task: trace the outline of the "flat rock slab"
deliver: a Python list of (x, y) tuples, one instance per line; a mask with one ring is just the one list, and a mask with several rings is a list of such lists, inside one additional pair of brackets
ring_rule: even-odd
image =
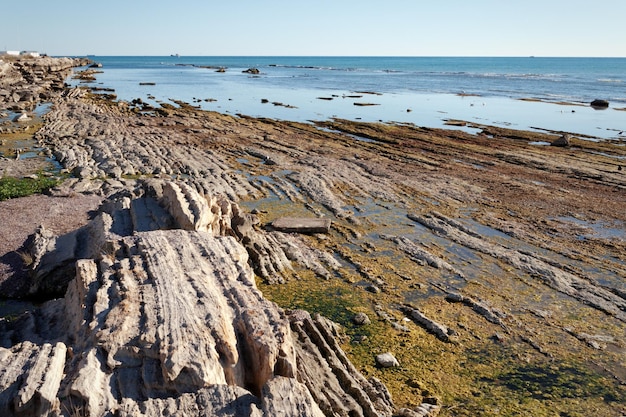
[(331, 221), (330, 219), (322, 218), (310, 218), (288, 217), (283, 217), (275, 220), (271, 224), (273, 228), (279, 231), (285, 232), (308, 233), (328, 233), (330, 229)]

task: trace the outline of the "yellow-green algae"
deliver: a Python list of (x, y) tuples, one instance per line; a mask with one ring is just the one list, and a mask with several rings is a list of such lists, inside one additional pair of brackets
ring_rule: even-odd
[[(406, 219), (392, 218), (394, 210), (381, 209), (376, 219), (367, 219), (362, 227), (335, 220), (330, 238), (307, 237), (309, 244), (341, 256), (345, 266), (337, 272), (337, 278), (325, 281), (305, 270), (298, 270), (282, 285), (258, 284), (264, 295), (286, 309), (302, 309), (328, 317), (342, 325), (347, 336), (342, 346), (357, 367), (366, 377), (373, 376), (383, 381), (390, 390), (397, 406), (412, 407), (424, 401), (438, 401), (442, 406), (442, 416), (576, 416), (580, 415), (613, 416), (618, 409), (625, 409), (626, 398), (618, 381), (610, 380), (600, 368), (605, 353), (582, 348), (579, 353), (570, 346), (571, 337), (560, 329), (569, 323), (581, 332), (594, 330), (581, 328), (584, 316), (590, 316), (597, 332), (605, 329), (610, 335), (620, 331), (602, 321), (602, 313), (558, 293), (538, 291), (542, 284), (498, 261), (493, 266), (481, 261), (483, 254), (468, 269), (474, 268), (476, 277), (462, 282), (447, 272), (421, 266), (399, 254), (392, 244), (377, 240), (374, 254), (365, 243), (369, 236), (377, 237), (379, 232), (407, 232), (407, 227), (414, 226)], [(527, 306), (510, 312), (516, 314), (515, 322), (520, 327), (507, 330), (487, 321), (462, 304), (453, 304), (444, 300), (444, 293), (437, 293), (432, 284), (445, 286), (450, 283), (463, 286), (464, 293), (482, 299), (489, 299), (491, 307), (508, 306), (514, 296), (531, 300)], [(460, 344), (444, 343), (414, 323), (407, 321), (397, 307), (408, 301), (428, 316), (455, 329), (460, 334)], [(271, 198), (263, 203), (246, 203), (266, 211), (265, 221), (282, 215), (307, 214), (303, 205)], [(383, 284), (381, 293), (372, 294), (359, 285), (363, 278), (354, 264), (366, 269), (370, 277), (379, 277)], [(542, 332), (546, 319), (536, 317), (533, 310), (547, 305), (558, 319), (554, 332)], [(375, 354), (391, 351), (401, 364), (398, 368), (382, 369), (375, 365)], [(408, 332), (398, 331), (375, 313), (376, 304), (399, 323), (409, 328)], [(372, 324), (360, 327), (352, 323), (352, 316), (362, 311), (371, 318)], [(445, 253), (452, 248), (433, 245), (430, 250)], [(534, 328), (538, 330), (530, 341), (525, 334)]]
[[(421, 303), (420, 307), (427, 315), (434, 316), (441, 313), (468, 330), (458, 329), (462, 340), (460, 344), (443, 343), (421, 328), (407, 322), (410, 332), (398, 332), (382, 319), (376, 318), (373, 303), (385, 304), (390, 301), (385, 293), (375, 295), (355, 290), (354, 286), (343, 280), (322, 281), (307, 271), (298, 271), (298, 278), (281, 285), (258, 284), (263, 294), (285, 309), (302, 309), (329, 317), (343, 326), (347, 337), (342, 346), (357, 368), (367, 377), (374, 376), (383, 381), (390, 390), (397, 406), (416, 406), (430, 396), (440, 397), (443, 416), (527, 416), (575, 416), (579, 415), (612, 416), (619, 405), (625, 403), (626, 397), (617, 384), (598, 373), (582, 357), (564, 361), (544, 356), (528, 345), (494, 341), (491, 337), (498, 330), (496, 326), (479, 320), (470, 310), (460, 305), (450, 304), (438, 298)], [(402, 365), (398, 368), (380, 369), (375, 365), (375, 354), (391, 351)], [(364, 312), (373, 320), (371, 325), (360, 327), (350, 321), (357, 312)], [(387, 309), (390, 314), (402, 317), (397, 312)], [(554, 356), (560, 356), (553, 345)], [(363, 342), (357, 336), (367, 336)]]
[[(39, 162), (31, 160), (25, 162), (25, 168), (28, 175), (24, 176), (23, 170), (17, 170), (21, 175), (14, 175), (7, 173), (7, 169), (0, 169), (0, 201), (8, 199), (21, 197), (44, 192), (60, 183), (62, 179), (58, 177), (54, 177), (47, 175), (46, 170), (52, 167), (51, 163), (45, 162), (45, 158), (41, 157)], [(0, 155), (10, 160), (11, 167), (15, 170), (22, 161), (17, 161), (21, 154), (32, 151), (35, 145), (33, 134), (42, 127), (42, 123), (41, 118), (37, 117), (29, 122), (20, 124), (20, 129), (12, 133), (4, 133), (0, 134)], [(35, 172), (29, 172), (34, 168), (38, 170)], [(34, 162), (28, 164), (26, 162)]]

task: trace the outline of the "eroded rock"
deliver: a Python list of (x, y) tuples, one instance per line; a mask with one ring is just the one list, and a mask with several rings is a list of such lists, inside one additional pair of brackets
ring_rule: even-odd
[(71, 72), (72, 68), (84, 65), (90, 61), (78, 58), (22, 57), (18, 59), (7, 61), (0, 60), (0, 91), (7, 91), (7, 94), (0, 94), (0, 110), (8, 108), (31, 111), (42, 101), (48, 100), (52, 97), (60, 95), (64, 87), (64, 81)]
[(626, 300), (617, 293), (598, 284), (591, 279), (573, 273), (564, 265), (547, 261), (534, 254), (513, 248), (509, 248), (469, 232), (458, 226), (455, 221), (435, 212), (424, 216), (416, 215), (408, 215), (411, 219), (429, 228), (435, 232), (467, 247), (501, 260), (512, 266), (528, 273), (534, 278), (557, 291), (575, 298), (622, 321), (626, 321)]
[(428, 317), (418, 309), (410, 306), (403, 306), (402, 311), (410, 317), (414, 321), (436, 336), (436, 337), (445, 342), (457, 343), (459, 339), (458, 333), (453, 329)]
[(557, 139), (556, 139), (550, 143), (551, 146), (562, 147), (566, 147), (570, 146), (570, 136), (566, 134), (562, 135)]
[[(283, 415), (314, 416), (332, 415), (391, 416), (394, 407), (386, 388), (378, 380), (367, 380), (355, 369), (339, 346), (337, 326), (324, 318), (299, 311), (289, 315), (263, 297), (257, 289), (247, 250), (232, 227), (232, 221), (243, 213), (228, 200), (203, 196), (185, 185), (155, 182), (131, 191), (121, 191), (103, 205), (104, 209), (88, 226), (66, 236), (55, 237), (41, 229), (37, 245), (37, 270), (51, 276), (71, 263), (75, 269), (64, 298), (46, 303), (37, 313), (16, 321), (15, 329), (3, 322), (3, 328), (12, 335), (12, 346), (0, 348), (0, 414), (5, 415), (68, 415), (75, 412), (90, 416), (121, 415), (190, 415), (213, 415), (223, 409), (234, 415), (265, 416)], [(88, 235), (90, 245), (80, 245)], [(161, 223), (172, 226), (168, 229), (158, 228)]]

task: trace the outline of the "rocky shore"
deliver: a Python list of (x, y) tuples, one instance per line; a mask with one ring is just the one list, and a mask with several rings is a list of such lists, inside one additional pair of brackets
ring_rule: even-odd
[[(73, 229), (60, 227), (64, 216), (34, 218), (26, 236), (0, 256), (20, 250), (29, 265), (15, 292), (16, 268), (1, 269), (0, 288), (4, 294), (48, 301), (27, 314), (0, 319), (0, 407), (3, 415), (263, 415), (546, 415), (618, 415), (624, 413), (626, 292), (626, 172), (623, 168), (626, 151), (620, 144), (570, 136), (563, 146), (562, 132), (537, 133), (474, 125), (481, 133), (335, 120), (308, 125), (201, 111), (183, 102), (156, 108), (116, 101), (87, 88), (62, 89), (45, 99), (53, 104), (34, 137), (41, 150), (41, 164), (53, 157), (70, 177), (37, 201), (43, 212), (53, 199), (99, 202)], [(277, 231), (271, 224), (282, 218), (331, 220), (327, 234)], [(2, 236), (11, 234), (15, 225), (3, 221)], [(21, 161), (5, 158), (3, 172)], [(17, 74), (6, 66), (1, 74)]]
[(9, 109), (15, 111), (33, 111), (38, 104), (48, 101), (62, 92), (65, 87), (65, 81), (70, 74), (73, 68), (86, 65), (89, 61), (85, 59), (75, 58), (63, 58), (41, 57), (34, 58), (5, 56), (0, 58), (0, 109)]

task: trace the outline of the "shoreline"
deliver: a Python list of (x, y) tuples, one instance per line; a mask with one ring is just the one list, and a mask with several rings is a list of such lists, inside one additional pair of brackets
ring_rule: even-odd
[[(286, 309), (319, 312), (340, 323), (348, 338), (341, 345), (362, 375), (382, 380), (393, 395), (395, 406), (414, 409), (423, 403), (438, 403), (442, 415), (474, 415), (498, 407), (503, 414), (563, 412), (609, 415), (625, 411), (620, 391), (626, 380), (626, 371), (619, 359), (626, 349), (623, 332), (626, 313), (623, 280), (626, 275), (626, 242), (618, 233), (626, 229), (625, 196), (626, 184), (625, 149), (613, 143), (571, 139), (570, 146), (534, 146), (532, 142), (553, 143), (560, 135), (475, 124), (476, 134), (455, 130), (332, 119), (312, 124), (247, 117), (201, 111), (183, 102), (140, 113), (125, 105), (74, 88), (56, 99), (35, 139), (50, 151), (74, 177), (50, 194), (67, 199), (90, 195), (108, 200), (118, 194), (131, 200), (145, 185), (171, 181), (188, 185), (202, 195), (222, 195), (254, 214), (259, 222), (249, 227), (259, 239), (266, 239), (261, 252), (247, 246), (261, 292)], [(333, 220), (329, 235), (282, 234), (267, 227), (274, 219), (285, 216), (322, 217)], [(391, 350), (401, 365), (387, 370), (376, 365), (374, 355)], [(362, 327), (351, 322), (356, 313), (365, 313), (372, 322)], [(453, 329), (443, 341), (431, 328)], [(418, 310), (427, 320), (417, 321), (404, 308)], [(596, 232), (615, 228), (619, 232), (611, 238)], [(573, 405), (572, 395), (586, 400)]]
[[(592, 110), (587, 101), (583, 107), (579, 103), (565, 104), (568, 96), (558, 99), (559, 107), (548, 106), (556, 103), (546, 94), (539, 99), (520, 93), (485, 95), (464, 94), (460, 91), (443, 88), (439, 93), (410, 84), (401, 87), (394, 84), (387, 89), (382, 85), (354, 85), (354, 91), (347, 86), (307, 84), (308, 77), (316, 78), (316, 70), (285, 70), (279, 66), (266, 65), (271, 61), (252, 61), (214, 62), (233, 65), (222, 72), (192, 67), (176, 70), (168, 69), (170, 65), (180, 68), (179, 59), (148, 63), (135, 70), (126, 69), (104, 60), (103, 73), (97, 75), (97, 85), (115, 89), (120, 99), (130, 102), (137, 98), (157, 107), (159, 102), (170, 103), (171, 98), (200, 106), (204, 109), (233, 115), (240, 114), (255, 117), (265, 117), (288, 121), (326, 120), (335, 117), (360, 121), (412, 123), (417, 126), (442, 127), (444, 118), (464, 120), (485, 124), (503, 124), (523, 130), (539, 128), (598, 137), (604, 139), (620, 139), (618, 133), (626, 130), (621, 112), (614, 109), (620, 102), (612, 102), (607, 110), (601, 111)], [(246, 68), (235, 65), (259, 64), (260, 74), (248, 74)], [(377, 96), (365, 96), (357, 100), (355, 91), (376, 92)], [(297, 77), (287, 83), (281, 81), (282, 77)], [(365, 102), (377, 106), (357, 106)], [(191, 58), (185, 65), (194, 65)], [(386, 76), (378, 80), (383, 84)]]

